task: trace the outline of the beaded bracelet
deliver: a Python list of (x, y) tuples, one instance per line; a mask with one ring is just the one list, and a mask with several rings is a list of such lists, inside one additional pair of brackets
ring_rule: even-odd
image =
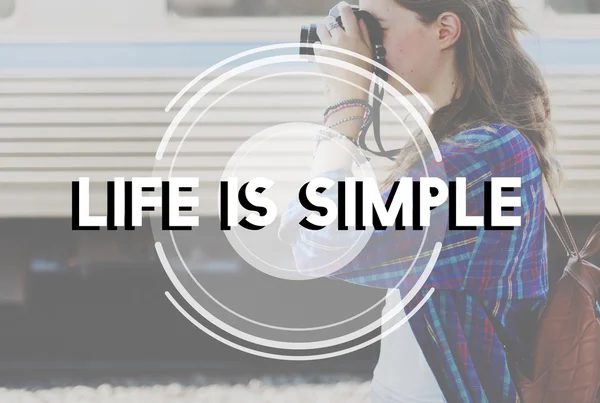
[(336, 104), (327, 108), (324, 114), (324, 116), (326, 116), (333, 110), (348, 104), (357, 104), (354, 106), (362, 106), (365, 108), (371, 108), (371, 105), (367, 102), (361, 99), (351, 99), (349, 100), (343, 101)]
[(331, 129), (340, 125), (347, 122), (355, 120), (361, 120), (364, 127), (365, 121), (364, 116), (352, 116), (345, 118), (338, 121), (333, 124), (329, 125), (326, 126)]
[(362, 124), (360, 128), (361, 132), (367, 127), (369, 127), (372, 119), (370, 112), (366, 111), (365, 110), (365, 114), (361, 117), (362, 116), (354, 116), (345, 118), (333, 124), (327, 124), (327, 121), (323, 123), (328, 127), (331, 128), (341, 125), (343, 123), (353, 120), (362, 120)]

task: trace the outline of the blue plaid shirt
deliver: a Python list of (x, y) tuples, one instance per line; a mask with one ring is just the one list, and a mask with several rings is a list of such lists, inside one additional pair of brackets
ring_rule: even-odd
[[(448, 214), (448, 202), (432, 211), (432, 222), (427, 238), (442, 240), (442, 248), (436, 250), (432, 242), (424, 242), (420, 253), (415, 253), (424, 240), (414, 229), (396, 230), (392, 228), (374, 231), (366, 246), (354, 260), (328, 277), (360, 285), (385, 289), (400, 288), (401, 293), (406, 293), (405, 284), (415, 284), (426, 269), (432, 253), (439, 254), (436, 263), (416, 297), (406, 307), (407, 312), (424, 303), (409, 322), (428, 362), (448, 402), (499, 403), (517, 402), (517, 392), (510, 373), (505, 344), (518, 358), (528, 354), (538, 312), (547, 298), (548, 286), (543, 177), (533, 147), (519, 131), (507, 125), (491, 125), (462, 132), (439, 146), (444, 161), (438, 163), (431, 156), (421, 168), (415, 168), (406, 175), (415, 179), (425, 176), (425, 165), (430, 176), (444, 175), (449, 182), (459, 177), (467, 179), (467, 212), (469, 216), (484, 216), (484, 183), (494, 177), (521, 177), (522, 187), (513, 191), (512, 195), (520, 195), (521, 207), (514, 209), (514, 214), (522, 216), (522, 225), (512, 230), (486, 230), (482, 227), (472, 230), (450, 230), (435, 223)], [(339, 246), (339, 232), (333, 235), (329, 227), (319, 231), (306, 230), (298, 224), (308, 213), (297, 200), (283, 215), (280, 238), (292, 245), (298, 269), (311, 268)], [(352, 173), (341, 170), (320, 175), (339, 182)], [(497, 326), (502, 326), (503, 341), (499, 339)], [(389, 189), (382, 193), (385, 202), (391, 194)], [(331, 192), (330, 199), (336, 199), (336, 192)]]

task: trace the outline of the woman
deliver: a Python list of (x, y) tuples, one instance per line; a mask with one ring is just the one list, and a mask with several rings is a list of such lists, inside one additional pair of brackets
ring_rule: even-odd
[[(482, 216), (484, 208), (483, 182), (492, 177), (521, 177), (523, 186), (518, 190), (522, 205), (513, 212), (522, 217), (522, 225), (512, 230), (456, 229), (445, 232), (442, 251), (432, 272), (417, 298), (406, 307), (412, 310), (432, 288), (436, 290), (406, 325), (383, 340), (380, 359), (374, 375), (372, 391), (373, 402), (517, 402), (517, 391), (510, 374), (512, 358), (526, 356), (537, 312), (546, 299), (548, 289), (543, 186), (544, 176), (552, 184), (558, 180), (560, 169), (550, 154), (555, 135), (551, 125), (548, 95), (540, 72), (522, 49), (516, 37), (517, 31), (526, 29), (508, 0), (363, 0), (360, 6), (378, 19), (383, 28), (388, 67), (421, 93), (429, 97), (436, 109), (428, 123), (443, 156), (443, 169), (449, 180), (459, 177), (468, 178), (467, 211), (470, 216)], [(369, 81), (352, 73), (335, 70), (336, 77), (354, 82), (356, 88), (331, 79), (328, 83), (329, 104), (339, 106), (327, 114), (327, 124), (340, 134), (339, 138), (330, 137), (319, 143), (314, 160), (319, 175), (339, 180), (348, 172), (352, 163), (341, 142), (357, 139), (360, 128)], [(364, 250), (349, 264), (329, 277), (371, 287), (393, 289), (406, 274), (411, 260), (406, 247), (409, 242), (406, 232), (388, 229), (375, 231)], [(286, 213), (280, 235), (293, 246), (299, 268), (310, 267), (316, 257), (321, 257), (331, 251), (327, 229), (320, 231), (303, 230), (296, 225), (306, 212), (296, 206)], [(329, 17), (317, 30), (322, 44), (345, 48), (368, 57), (371, 53), (364, 23), (358, 22), (347, 3), (339, 6), (344, 30)], [(390, 186), (402, 176), (417, 177), (423, 172), (416, 146), (411, 144), (398, 153), (396, 167), (382, 188), (384, 201), (390, 194)], [(339, 53), (316, 50), (317, 55), (335, 57), (369, 70), (369, 64)], [(395, 80), (389, 80), (392, 85), (405, 94), (404, 86)], [(332, 67), (323, 66), (324, 73), (333, 73)], [(431, 214), (442, 214), (445, 207), (440, 207)]]

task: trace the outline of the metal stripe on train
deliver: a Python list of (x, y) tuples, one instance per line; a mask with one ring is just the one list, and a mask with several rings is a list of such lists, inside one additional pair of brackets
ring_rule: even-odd
[[(188, 43), (44, 43), (0, 44), (0, 70), (72, 69), (178, 69), (206, 67), (216, 63), (240, 52), (273, 43), (237, 43), (192, 42)], [(600, 68), (600, 39), (576, 40), (556, 40), (523, 40), (524, 47), (543, 68)], [(285, 53), (290, 54), (288, 49)]]

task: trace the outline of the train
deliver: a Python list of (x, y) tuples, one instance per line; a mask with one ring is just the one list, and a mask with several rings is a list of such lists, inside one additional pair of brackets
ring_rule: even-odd
[[(0, 234), (0, 303), (21, 304), (27, 300), (31, 271), (57, 270), (63, 264), (79, 266), (108, 259), (109, 252), (119, 249), (114, 244), (98, 246), (107, 241), (87, 234), (73, 235), (70, 231), (72, 182), (86, 176), (100, 184), (117, 176), (150, 176), (155, 170), (155, 153), (174, 117), (191, 96), (189, 92), (177, 98), (178, 93), (206, 69), (241, 52), (281, 43), (297, 43), (301, 25), (321, 19), (335, 2), (254, 0), (143, 0), (84, 2), (77, 0), (0, 0), (0, 219), (3, 228)], [(554, 122), (559, 133), (558, 154), (567, 175), (559, 196), (565, 213), (571, 217), (600, 217), (600, 36), (600, 17), (596, 0), (516, 0), (532, 32), (521, 37), (524, 46), (544, 71), (551, 94)], [(186, 171), (203, 177), (204, 195), (201, 212), (207, 219), (215, 219), (213, 185), (230, 152), (253, 133), (283, 121), (303, 121), (307, 110), (318, 117), (320, 82), (310, 77), (284, 75), (274, 78), (259, 91), (242, 91), (233, 95), (227, 105), (237, 112), (217, 111), (203, 126), (207, 136), (191, 136), (179, 161)], [(98, 185), (93, 189), (91, 211), (104, 212), (105, 189)], [(70, 242), (67, 253), (56, 258), (55, 242)], [(123, 261), (132, 248), (119, 253)], [(175, 98), (175, 107), (165, 111)], [(388, 116), (383, 123), (392, 124)]]

